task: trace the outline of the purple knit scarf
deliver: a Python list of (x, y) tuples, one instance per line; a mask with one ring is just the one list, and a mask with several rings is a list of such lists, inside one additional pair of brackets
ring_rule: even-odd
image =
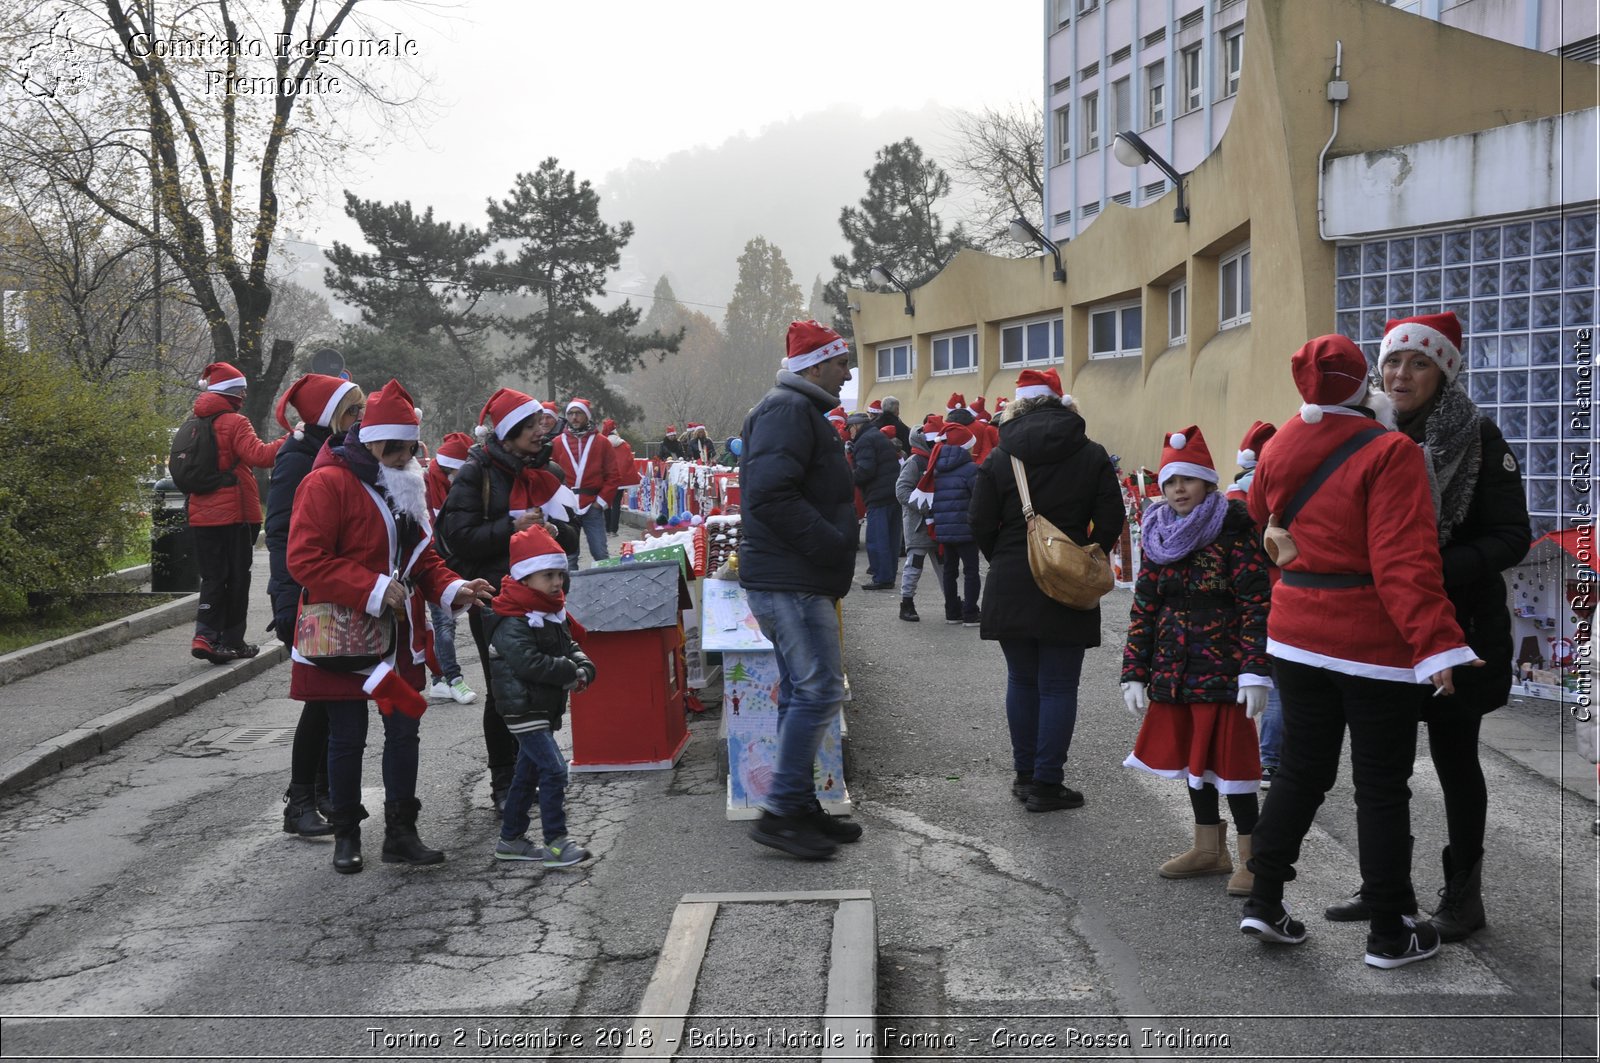
[(1186, 517), (1180, 517), (1166, 501), (1157, 501), (1146, 512), (1141, 523), (1141, 549), (1144, 556), (1161, 565), (1178, 561), (1215, 541), (1219, 534), (1227, 511), (1227, 500), (1221, 492), (1212, 492)]

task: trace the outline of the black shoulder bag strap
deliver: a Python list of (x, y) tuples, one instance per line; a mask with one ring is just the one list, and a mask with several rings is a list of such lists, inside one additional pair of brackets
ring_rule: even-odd
[(1278, 518), (1278, 526), (1286, 529), (1297, 514), (1323, 484), (1351, 457), (1368, 443), (1387, 432), (1383, 426), (1373, 425), (1354, 435), (1329, 454), (1294, 496), (1285, 510)]

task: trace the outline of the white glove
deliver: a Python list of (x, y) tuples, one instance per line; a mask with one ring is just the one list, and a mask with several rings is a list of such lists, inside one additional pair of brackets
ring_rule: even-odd
[(1252, 720), (1258, 719), (1264, 712), (1267, 706), (1269, 688), (1257, 685), (1240, 687), (1236, 700), (1245, 706), (1248, 717)]
[(609, 507), (603, 498), (596, 496), (594, 503), (602, 510), (607, 510)]
[(1130, 713), (1136, 718), (1142, 718), (1149, 705), (1149, 701), (1146, 690), (1146, 683), (1130, 681), (1121, 684), (1125, 706)]

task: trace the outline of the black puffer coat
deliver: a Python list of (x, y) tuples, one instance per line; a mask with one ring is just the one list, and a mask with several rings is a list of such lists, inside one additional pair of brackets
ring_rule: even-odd
[(273, 608), (273, 631), (287, 646), (292, 644), (301, 587), (288, 572), (286, 555), (294, 495), (300, 483), (311, 470), (318, 453), (331, 435), (331, 429), (320, 425), (306, 425), (298, 439), (292, 435), (284, 439), (275, 459), (270, 482), (264, 526), (269, 558), (269, 578), (266, 589)]
[(1031, 496), (1035, 509), (1080, 544), (1097, 543), (1107, 551), (1118, 541), (1124, 524), (1124, 511), (1112, 464), (1104, 448), (1087, 437), (1083, 418), (1058, 403), (1046, 403), (1007, 417), (999, 427), (1000, 443), (980, 467), (969, 509), (973, 535), (990, 566), (983, 590), (980, 635), (985, 640), (1034, 640), (1049, 644), (1095, 647), (1101, 642), (1100, 609), (1074, 610), (1049, 598), (1037, 586), (1028, 563), (1025, 522), (1010, 459), (1014, 453), (1027, 468)]
[[(470, 448), (468, 460), (457, 472), (440, 513), (436, 534), (444, 540), (455, 571), (466, 579), (485, 579), (498, 589), (502, 577), (509, 572), (509, 546), (514, 524), (509, 512), (510, 490), (524, 465), (492, 438)], [(546, 526), (562, 549), (570, 553), (579, 545), (576, 525), (551, 519)], [(549, 460), (550, 449), (548, 445), (531, 464), (564, 479), (563, 468)], [(489, 493), (486, 505), (482, 488), (485, 475), (489, 481)]]
[(1486, 714), (1506, 704), (1510, 694), (1514, 648), (1503, 572), (1524, 559), (1531, 545), (1531, 530), (1521, 472), (1498, 427), (1485, 416), (1479, 422), (1482, 455), (1479, 474), (1465, 518), (1455, 529), (1450, 543), (1442, 549), (1444, 586), (1469, 645), (1486, 664), (1482, 668), (1454, 668), (1455, 695), (1424, 700), (1423, 719), (1438, 713), (1470, 711)]
[(535, 628), (516, 616), (499, 618), (491, 639), (490, 672), (496, 708), (511, 731), (530, 729), (524, 725), (543, 721), (552, 730), (559, 730), (568, 700), (567, 688), (583, 674), (592, 683), (596, 674), (595, 666), (572, 638), (565, 624), (548, 623)]
[(895, 503), (895, 485), (900, 469), (900, 453), (893, 443), (874, 425), (869, 424), (862, 429), (854, 442), (853, 449), (854, 462), (852, 473), (855, 484), (860, 489), (864, 504), (870, 509)]

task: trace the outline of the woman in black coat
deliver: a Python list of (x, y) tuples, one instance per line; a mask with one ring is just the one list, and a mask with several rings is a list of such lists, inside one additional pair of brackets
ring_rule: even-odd
[(981, 603), (980, 638), (999, 642), (1007, 663), (1006, 708), (1016, 774), (1011, 791), (1033, 813), (1082, 806), (1083, 794), (1063, 784), (1063, 769), (1076, 721), (1078, 684), (1085, 649), (1100, 645), (1100, 609), (1074, 610), (1044, 595), (1033, 578), (1027, 556), (1026, 525), (1011, 459), (1014, 455), (1025, 466), (1033, 508), (1080, 544), (1097, 543), (1107, 551), (1119, 540), (1125, 515), (1112, 463), (1104, 448), (1087, 437), (1082, 416), (1063, 404), (1053, 375), (1026, 371), (1019, 385), (1017, 401), (1008, 407), (999, 429), (999, 443), (979, 470), (969, 508), (971, 531), (990, 565)]
[[(562, 425), (555, 415), (519, 392), (501, 388), (489, 401), (482, 417), (491, 427), (480, 426), (481, 443), (471, 448), (467, 462), (457, 472), (439, 516), (437, 533), (446, 545), (454, 569), (466, 579), (482, 578), (497, 588), (510, 567), (510, 538), (515, 532), (541, 522), (564, 550), (576, 551), (579, 537), (572, 513), (578, 501), (564, 482), (563, 468), (550, 460), (552, 440)], [(495, 617), (475, 608), (469, 615), (469, 624), (485, 675), (482, 721), (493, 803), (499, 813), (513, 776), (519, 746), (496, 707), (488, 647)]]
[[(1503, 572), (1523, 560), (1530, 547), (1531, 535), (1524, 484), (1515, 458), (1497, 426), (1477, 409), (1460, 384), (1460, 326), (1452, 312), (1388, 322), (1378, 360), (1384, 391), (1393, 404), (1398, 429), (1423, 446), (1430, 468), (1446, 592), (1469, 644), (1486, 666), (1454, 671), (1454, 695), (1433, 699), (1430, 688), (1420, 688), (1418, 712), (1428, 727), (1429, 748), (1444, 796), (1449, 844), (1442, 854), (1445, 884), (1432, 922), (1444, 941), (1459, 941), (1487, 924), (1481, 896), (1481, 871), (1488, 799), (1478, 752), (1481, 717), (1507, 703), (1512, 681), (1513, 640)], [(1327, 909), (1326, 916), (1337, 921), (1368, 918), (1359, 895)]]

